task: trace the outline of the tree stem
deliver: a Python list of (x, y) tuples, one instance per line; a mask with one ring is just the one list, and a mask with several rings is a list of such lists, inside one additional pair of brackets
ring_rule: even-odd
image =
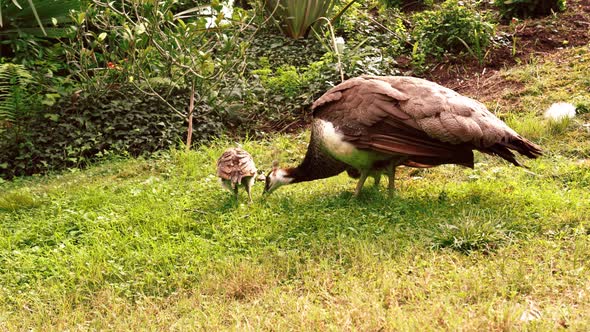
[(194, 110), (195, 90), (195, 84), (193, 80), (191, 88), (191, 94), (189, 104), (189, 111), (187, 121), (188, 121), (187, 132), (186, 147), (186, 151), (189, 151), (191, 147), (192, 142), (193, 126), (193, 114)]

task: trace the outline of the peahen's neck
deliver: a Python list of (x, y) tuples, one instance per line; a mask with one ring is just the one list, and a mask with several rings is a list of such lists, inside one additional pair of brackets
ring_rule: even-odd
[(297, 167), (285, 169), (286, 176), (294, 179), (292, 183), (311, 181), (326, 178), (337, 175), (342, 172), (347, 168), (347, 165), (333, 158), (322, 150), (317, 137), (316, 128), (312, 128), (311, 139), (304, 159)]

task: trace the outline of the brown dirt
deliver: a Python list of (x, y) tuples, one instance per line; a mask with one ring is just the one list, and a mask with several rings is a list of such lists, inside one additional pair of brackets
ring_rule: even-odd
[(474, 59), (447, 59), (442, 61), (430, 71), (421, 76), (464, 94), (482, 100), (488, 100), (503, 94), (507, 90), (517, 90), (521, 87), (515, 82), (502, 80), (498, 73), (501, 69), (509, 68), (520, 63), (525, 63), (534, 58), (541, 61), (548, 56), (565, 48), (587, 45), (590, 41), (590, 0), (572, 0), (567, 3), (566, 11), (542, 18), (520, 20), (498, 25), (498, 33), (506, 36), (510, 41), (509, 45), (497, 45), (490, 50), (486, 57), (483, 65)]

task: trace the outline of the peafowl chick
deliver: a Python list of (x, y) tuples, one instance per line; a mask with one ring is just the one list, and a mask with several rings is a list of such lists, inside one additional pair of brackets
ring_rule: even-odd
[(217, 161), (217, 175), (220, 179), (222, 186), (227, 189), (233, 192), (237, 202), (238, 198), (238, 187), (243, 185), (248, 195), (250, 204), (252, 201), (251, 189), (257, 178), (257, 170), (252, 156), (246, 151), (240, 148), (230, 148), (225, 150)]

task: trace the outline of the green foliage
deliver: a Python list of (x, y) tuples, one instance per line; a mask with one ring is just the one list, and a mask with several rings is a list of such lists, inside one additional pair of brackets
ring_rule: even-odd
[(308, 36), (313, 25), (318, 22), (319, 17), (328, 17), (336, 2), (335, 0), (265, 0), (265, 6), (267, 13), (271, 14), (276, 21), (280, 28), (286, 36), (297, 39)]
[[(216, 111), (234, 102), (245, 65), (245, 51), (248, 46), (248, 39), (255, 30), (248, 26), (248, 17), (244, 11), (235, 11), (233, 17), (225, 17), (218, 2), (186, 9), (187, 2), (164, 1), (148, 2), (126, 0), (114, 2), (93, 1), (93, 5), (76, 17), (77, 33), (68, 52), (77, 69), (76, 75), (86, 90), (98, 92), (112, 85), (132, 83), (139, 93), (149, 95), (160, 94), (152, 82), (174, 82), (174, 85), (190, 91), (192, 86), (196, 92), (186, 96), (194, 96), (196, 105), (208, 104)], [(172, 103), (166, 103), (168, 111), (187, 119), (191, 116), (192, 109), (173, 107)], [(214, 15), (213, 21), (206, 20)]]
[(342, 57), (345, 72), (348, 77), (355, 77), (363, 74), (378, 75), (397, 75), (399, 66), (394, 60), (405, 52), (408, 44), (409, 34), (404, 22), (402, 13), (397, 9), (388, 9), (382, 10), (375, 16), (359, 5), (353, 7), (346, 12), (345, 20), (336, 25), (339, 31), (345, 38), (346, 43)]
[[(65, 38), (72, 35), (71, 25), (72, 21), (70, 14), (75, 10), (80, 10), (85, 2), (80, 0), (73, 0), (57, 1), (48, 0), (44, 1), (4, 1), (0, 2), (0, 54), (14, 63), (22, 64), (35, 75), (35, 80), (40, 83), (44, 80), (43, 76), (52, 80), (55, 71), (49, 69), (57, 67), (63, 69), (68, 67), (63, 48), (59, 47), (59, 38)], [(60, 90), (61, 86), (55, 86), (55, 90)], [(58, 83), (53, 79), (53, 84)]]
[[(243, 90), (247, 93), (246, 104), (252, 114), (263, 114), (267, 116), (267, 120), (280, 123), (280, 126), (298, 121), (303, 116), (302, 112), (317, 98), (328, 89), (340, 82), (340, 78), (336, 54), (331, 51), (326, 51), (330, 45), (320, 47), (319, 41), (307, 40), (298, 40), (293, 43), (280, 39), (275, 43), (270, 43), (272, 49), (260, 50), (253, 55), (258, 61), (250, 64), (251, 84)], [(398, 73), (395, 61), (383, 55), (383, 51), (366, 40), (359, 42), (352, 40), (344, 49), (341, 55), (342, 66), (346, 78), (352, 77), (363, 74), (384, 75), (390, 75)], [(307, 52), (308, 56), (300, 57), (301, 52)], [(250, 51), (257, 51), (256, 47)], [(391, 41), (389, 46), (395, 43)]]
[(585, 100), (578, 101), (576, 104), (576, 113), (579, 114), (586, 114), (590, 113), (590, 99), (583, 99)]
[(430, 10), (415, 14), (413, 18), (414, 27), (411, 32), (414, 45), (412, 54), (414, 62), (419, 66), (423, 66), (427, 57), (439, 58), (446, 52), (460, 53), (467, 52), (472, 56), (482, 62), (492, 39), (494, 31), (494, 26), (487, 17), (470, 6), (460, 3), (456, 0), (446, 0), (437, 10)]
[(433, 6), (435, 0), (379, 0), (385, 7), (390, 8), (398, 8), (402, 10), (410, 10), (421, 9)]
[(508, 19), (515, 17), (521, 18), (543, 16), (548, 15), (554, 12), (564, 11), (566, 7), (566, 0), (494, 0), (494, 5), (499, 9), (501, 17)]
[[(3, 130), (0, 144), (3, 152), (0, 163), (0, 175), (7, 177), (61, 169), (85, 164), (104, 153), (140, 155), (177, 144), (182, 137), (187, 137), (179, 124), (187, 123), (190, 86), (196, 86), (196, 97), (193, 123), (194, 139), (198, 142), (218, 134), (221, 128), (220, 115), (236, 98), (225, 95), (232, 93), (236, 81), (222, 78), (227, 75), (239, 79), (240, 66), (247, 43), (238, 25), (211, 30), (205, 28), (206, 20), (193, 10), (185, 10), (187, 3), (125, 1), (113, 3), (95, 1), (83, 11), (68, 16), (75, 24), (69, 31), (73, 33), (70, 39), (64, 38), (61, 44), (54, 40), (26, 34), (20, 19), (27, 11), (18, 12), (6, 27), (13, 26), (16, 38), (10, 42), (14, 62), (22, 63), (31, 76), (29, 85), (11, 85), (17, 78), (11, 77), (2, 93), (10, 93), (10, 100), (4, 97), (1, 125)], [(54, 0), (35, 6), (41, 17), (55, 17), (47, 20), (53, 24), (70, 22), (60, 16)], [(61, 14), (67, 16), (71, 7), (78, 1), (63, 3)], [(24, 113), (19, 119), (15, 118), (15, 100)], [(233, 23), (245, 19), (240, 12)], [(71, 105), (70, 96), (81, 104)], [(76, 90), (82, 91), (80, 98), (72, 93)], [(222, 17), (218, 16), (215, 22), (220, 26)]]
[(52, 61), (39, 61), (39, 71), (33, 71), (29, 70), (23, 65), (19, 65), (10, 63), (0, 64), (0, 134), (9, 141), (19, 140), (26, 132), (25, 122), (32, 117), (42, 117), (44, 112), (43, 108), (53, 105), (61, 96), (62, 90), (67, 89), (68, 85), (67, 80), (53, 77), (50, 69), (44, 66)]
[[(240, 87), (243, 106), (240, 116), (243, 120), (250, 119), (259, 123), (248, 122), (245, 126), (254, 127), (271, 125), (279, 130), (290, 124), (302, 120), (304, 110), (318, 97), (335, 82), (339, 82), (339, 74), (336, 64), (336, 60), (331, 52), (326, 52), (326, 48), (315, 39), (301, 39), (293, 40), (289, 38), (266, 33), (259, 33), (252, 41), (252, 45), (247, 51), (248, 65), (244, 83)], [(302, 52), (306, 52), (306, 56), (301, 56)]]
[(13, 40), (22, 37), (23, 35), (54, 38), (63, 37), (69, 34), (68, 29), (63, 24), (71, 23), (70, 10), (80, 10), (85, 1), (77, 0), (68, 0), (54, 1), (50, 0), (40, 1), (26, 1), (25, 5), (21, 6), (18, 1), (12, 0), (0, 2), (0, 36), (6, 36)]
[[(7, 178), (86, 165), (105, 156), (127, 154), (133, 156), (143, 155), (177, 145), (186, 135), (184, 128), (186, 120), (167, 110), (168, 105), (155, 96), (143, 96), (136, 93), (133, 87), (121, 86), (99, 95), (81, 95), (71, 99), (60, 99), (46, 115), (30, 115), (20, 121), (21, 130), (18, 135), (12, 130), (7, 130), (0, 138), (0, 148), (3, 152), (0, 158), (0, 176)], [(219, 118), (211, 113), (210, 107), (203, 105), (197, 105), (197, 110), (193, 119), (194, 133), (194, 142), (198, 143), (220, 134), (222, 124)], [(167, 98), (167, 102), (180, 109), (188, 105), (188, 91), (174, 91)]]
[(307, 89), (313, 88), (316, 83), (321, 84), (321, 80), (327, 77), (323, 74), (330, 70), (330, 65), (333, 64), (333, 57), (329, 54), (325, 54), (320, 61), (313, 62), (306, 66), (298, 68), (291, 65), (284, 65), (278, 68), (274, 72), (269, 66), (268, 59), (264, 58), (259, 59), (262, 69), (254, 70), (251, 73), (258, 76), (263, 87), (269, 90), (270, 94), (271, 93), (283, 96), (281, 97), (294, 98), (302, 94)]
[(25, 113), (33, 106), (33, 97), (30, 93), (32, 89), (33, 79), (32, 75), (21, 65), (6, 63), (8, 64), (0, 64), (0, 133), (4, 127), (12, 126), (18, 115)]
[(303, 79), (294, 66), (284, 66), (277, 69), (276, 73), (273, 73), (271, 69), (266, 68), (258, 70), (254, 70), (251, 74), (259, 75), (262, 85), (266, 88), (271, 90), (272, 92), (284, 95), (291, 98), (296, 96), (301, 90), (304, 85)]
[[(244, 111), (250, 119), (259, 119), (267, 127), (269, 121), (274, 129), (282, 129), (291, 124), (301, 120), (307, 107), (326, 90), (340, 82), (337, 57), (334, 52), (331, 37), (327, 29), (318, 29), (315, 38), (293, 40), (286, 37), (265, 32), (257, 33), (247, 51), (248, 59), (247, 83), (242, 87), (245, 98)], [(393, 75), (400, 73), (395, 59), (405, 47), (407, 35), (402, 19), (396, 13), (379, 15), (379, 24), (371, 24), (368, 13), (360, 9), (362, 4), (354, 4), (346, 11), (342, 20), (338, 20), (334, 25), (336, 35), (344, 37), (345, 46), (340, 55), (345, 78), (366, 74), (381, 75)]]
[[(58, 160), (64, 158), (62, 148), (79, 139), (73, 135), (81, 130), (72, 127), (68, 128), (63, 127), (67, 132), (56, 132), (55, 137), (47, 137), (48, 134), (53, 134), (49, 129), (55, 127), (53, 121), (59, 117), (56, 112), (46, 110), (60, 100), (64, 90), (68, 89), (70, 84), (66, 78), (52, 75), (51, 69), (45, 66), (53, 64), (50, 60), (34, 62), (39, 66), (39, 71), (33, 72), (27, 70), (25, 66), (8, 63), (0, 64), (0, 152), (0, 177), (11, 177), (15, 175), (25, 175), (52, 167), (50, 160)], [(63, 138), (60, 148), (43, 150), (48, 147), (46, 143), (54, 139), (58, 140)]]

